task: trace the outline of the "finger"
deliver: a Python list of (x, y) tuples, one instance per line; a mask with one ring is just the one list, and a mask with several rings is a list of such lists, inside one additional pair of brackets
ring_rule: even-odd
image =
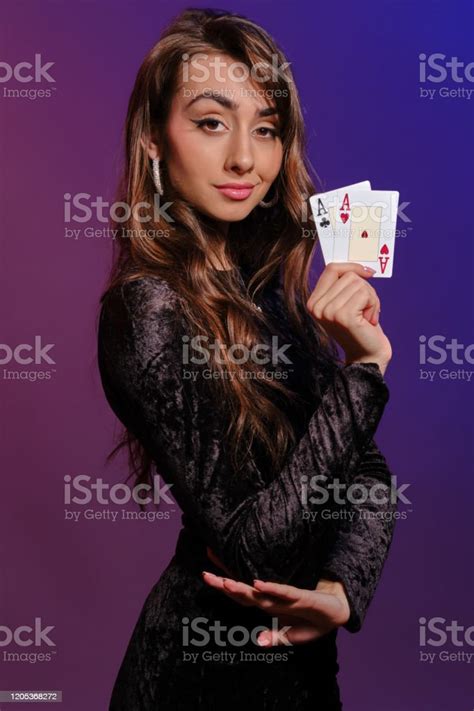
[(342, 263), (336, 263), (332, 262), (325, 267), (312, 293), (309, 298), (307, 306), (310, 308), (313, 302), (319, 299), (345, 273), (352, 271), (361, 277), (368, 278), (372, 276), (375, 272), (372, 270), (359, 264), (350, 262)]
[(322, 296), (317, 303), (313, 303), (313, 313), (317, 319), (325, 305), (332, 301), (343, 292), (346, 287), (353, 284), (365, 284), (367, 289), (372, 291), (377, 302), (378, 307), (372, 306), (364, 310), (363, 315), (365, 319), (375, 325), (378, 323), (378, 315), (380, 308), (380, 300), (374, 288), (369, 284), (361, 279), (354, 271), (349, 271), (342, 275)]
[(202, 577), (204, 582), (211, 587), (213, 587), (220, 590), (224, 590), (224, 579), (221, 577), (207, 571), (202, 571)]
[(346, 272), (335, 281), (329, 287), (325, 292), (321, 294), (317, 300), (318, 304), (322, 302), (328, 301), (333, 298), (345, 288), (349, 285), (355, 283), (359, 284), (366, 283), (354, 270), (351, 270)]
[(248, 594), (250, 591), (254, 591), (252, 587), (243, 583), (231, 579), (216, 575), (208, 571), (202, 571), (203, 580), (209, 585), (224, 592), (227, 591), (237, 592), (240, 594)]
[(256, 603), (263, 609), (275, 611), (289, 614), (294, 616), (298, 615), (301, 611), (305, 612), (313, 607), (314, 603), (314, 590), (299, 588), (293, 586), (271, 582), (265, 582), (256, 580), (253, 587), (266, 592), (266, 597)]
[(367, 288), (368, 288), (373, 295), (374, 300), (376, 305), (374, 311), (376, 312), (380, 310), (380, 299), (377, 292), (371, 284), (365, 283)]
[(254, 602), (251, 596), (247, 593), (241, 592), (237, 592), (233, 591), (232, 587), (227, 580), (224, 580), (224, 584), (223, 591), (226, 596), (232, 599), (239, 604), (245, 606), (253, 606)]
[(350, 300), (355, 293), (366, 286), (361, 280), (349, 282), (333, 299), (332, 290), (331, 288), (319, 301), (315, 303), (313, 310), (313, 315), (319, 320), (332, 321), (335, 314), (344, 304)]
[(372, 321), (377, 311), (374, 305), (371, 307), (367, 307), (367, 308), (363, 310), (363, 315), (366, 320), (370, 322), (372, 322)]
[[(360, 323), (360, 317), (365, 322), (366, 320), (363, 316), (363, 312), (369, 307), (373, 310), (377, 310), (379, 307), (379, 301), (377, 295), (374, 293), (363, 290), (359, 290), (351, 296), (350, 300), (341, 306), (340, 312), (343, 314), (341, 323), (347, 323), (351, 321), (351, 317), (355, 317)], [(372, 320), (371, 324), (376, 325)], [(338, 314), (338, 319), (340, 318)]]
[(261, 594), (256, 591), (250, 586), (244, 583), (212, 574), (203, 570), (203, 579), (209, 586), (217, 589), (233, 599), (240, 604), (247, 606), (251, 605), (255, 605), (260, 602)]
[(322, 317), (324, 321), (336, 323), (346, 328), (350, 327), (354, 320), (360, 321), (361, 318), (366, 321), (362, 315), (365, 309), (377, 306), (377, 298), (374, 292), (366, 289), (365, 285), (354, 291), (347, 289), (347, 291), (343, 292), (334, 303), (330, 302), (325, 308)]
[(379, 320), (380, 308), (376, 306), (372, 306), (364, 310), (363, 313), (364, 318), (368, 321), (373, 325), (377, 325)]
[(295, 593), (291, 600), (274, 595), (268, 594), (239, 582), (231, 580), (224, 579), (224, 589), (233, 594), (239, 596), (239, 599), (245, 599), (268, 614), (288, 614), (294, 616), (293, 608), (300, 602), (303, 607), (307, 607), (310, 603), (310, 598), (306, 599), (305, 594), (310, 595), (312, 591), (307, 591), (295, 589)]
[(256, 592), (251, 586), (240, 581), (238, 581), (228, 578), (223, 579), (225, 589), (230, 592), (241, 595), (253, 600), (256, 596)]
[[(345, 279), (340, 289), (337, 283), (331, 288), (317, 301), (313, 303), (311, 314), (318, 320), (322, 319), (331, 321), (334, 310), (338, 309), (344, 303), (354, 294), (359, 290), (365, 289), (366, 293), (371, 295), (372, 299), (367, 301), (371, 307), (375, 301), (379, 305), (378, 295), (371, 285), (357, 277), (353, 278)], [(328, 315), (326, 312), (329, 304), (332, 304)]]
[(203, 571), (203, 579), (206, 584), (218, 590), (242, 605), (247, 606), (254, 604), (252, 600), (251, 602), (246, 595), (241, 592), (237, 593), (232, 592), (229, 585), (226, 586), (226, 579), (215, 575), (206, 571)]
[[(372, 310), (374, 304), (378, 307), (380, 303), (378, 295), (374, 288), (366, 282), (356, 277), (345, 281), (341, 289), (337, 289), (337, 285), (328, 291), (315, 305), (313, 312), (316, 318), (320, 318), (324, 310), (324, 318), (331, 320), (335, 309), (336, 311), (343, 304), (349, 300), (353, 294), (360, 290), (364, 290), (372, 298), (369, 302)], [(341, 277), (341, 282), (344, 280)]]
[(280, 598), (268, 595), (258, 590), (239, 581), (224, 579), (224, 590), (233, 595), (252, 604), (269, 613), (288, 612), (290, 603), (286, 601), (282, 601)]
[(279, 600), (275, 598), (265, 598), (260, 599), (256, 597), (255, 601), (255, 605), (268, 614), (280, 616), (283, 615), (293, 616), (293, 610), (292, 606), (297, 604)]
[(238, 599), (251, 599), (252, 602), (261, 601), (263, 597), (261, 592), (257, 591), (253, 587), (242, 582), (216, 575), (208, 571), (202, 571), (202, 575), (204, 582), (210, 586), (223, 592), (231, 594), (240, 598)]
[(349, 317), (359, 315), (354, 300), (357, 294), (362, 293), (365, 295), (365, 300), (361, 307), (362, 311), (373, 307), (374, 303), (373, 299), (375, 298), (367, 288), (365, 283), (360, 281), (348, 285), (333, 299), (326, 300), (324, 298), (315, 305), (313, 312), (314, 317), (324, 325), (326, 323), (333, 323), (348, 327), (351, 320)]
[(262, 581), (257, 579), (254, 582), (254, 587), (258, 590), (260, 590), (265, 593), (272, 596), (284, 598), (289, 601), (298, 601), (301, 597), (303, 589), (290, 585), (273, 582)]

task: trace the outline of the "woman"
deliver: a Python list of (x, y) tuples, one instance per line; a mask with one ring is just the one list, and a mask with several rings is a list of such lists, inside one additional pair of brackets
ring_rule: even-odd
[[(129, 643), (112, 692), (110, 710), (241, 708), (245, 704), (271, 709), (340, 709), (336, 641), (337, 627), (359, 630), (379, 578), (392, 536), (393, 507), (389, 497), (339, 503), (333, 495), (335, 484), (390, 490), (390, 474), (373, 438), (389, 395), (383, 376), (391, 356), (390, 344), (379, 323), (380, 302), (368, 279), (371, 272), (356, 264), (328, 265), (311, 294), (307, 283), (314, 243), (307, 239), (306, 198), (315, 191), (307, 169), (301, 108), (291, 72), (281, 51), (263, 29), (243, 17), (219, 11), (191, 9), (176, 18), (144, 60), (131, 95), (126, 124), (126, 165), (119, 198), (133, 209), (124, 227), (115, 264), (102, 300), (98, 339), (99, 368), (108, 402), (125, 427), (131, 467), (138, 483), (150, 482), (153, 464), (168, 484), (184, 515), (175, 555), (147, 597)], [(344, 364), (338, 359), (334, 339), (346, 351)], [(325, 508), (313, 491), (327, 493)]]

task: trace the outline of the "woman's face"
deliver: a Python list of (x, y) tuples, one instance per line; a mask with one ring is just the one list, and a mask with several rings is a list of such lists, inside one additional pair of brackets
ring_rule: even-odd
[[(180, 85), (173, 99), (162, 143), (155, 153), (153, 146), (149, 151), (150, 157), (160, 156), (165, 161), (169, 178), (175, 189), (197, 209), (224, 224), (244, 219), (264, 197), (278, 174), (282, 163), (283, 150), (274, 103), (265, 91), (263, 83), (254, 84), (251, 80), (239, 81), (241, 74), (235, 60), (225, 54), (199, 55), (199, 65), (194, 65), (189, 59), (179, 79)], [(268, 199), (273, 197), (273, 188)]]

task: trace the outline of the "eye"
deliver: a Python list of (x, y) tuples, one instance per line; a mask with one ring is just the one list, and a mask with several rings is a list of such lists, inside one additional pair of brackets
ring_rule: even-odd
[(276, 129), (262, 126), (256, 129), (257, 132), (265, 132), (263, 133), (259, 133), (259, 135), (263, 138), (265, 138), (269, 137), (273, 138), (278, 137), (279, 133)]
[(224, 123), (216, 119), (210, 118), (205, 118), (198, 120), (192, 120), (200, 129), (206, 127), (207, 132), (214, 132), (216, 133), (221, 131), (216, 130), (219, 125), (223, 126), (225, 128)]

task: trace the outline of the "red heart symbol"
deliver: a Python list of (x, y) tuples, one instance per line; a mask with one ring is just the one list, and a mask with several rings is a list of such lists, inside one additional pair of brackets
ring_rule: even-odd
[(361, 235), (361, 238), (367, 238), (368, 236), (368, 235), (367, 231), (364, 230)]
[(349, 214), (347, 213), (341, 213), (340, 218), (341, 216), (341, 220), (343, 223), (344, 224), (346, 223), (349, 217)]
[(385, 255), (389, 253), (389, 250), (386, 244), (384, 244), (380, 251), (381, 253)]

